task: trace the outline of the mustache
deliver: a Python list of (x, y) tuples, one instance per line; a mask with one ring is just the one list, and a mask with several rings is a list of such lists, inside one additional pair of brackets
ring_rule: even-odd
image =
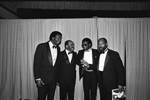
[(60, 45), (61, 43), (61, 41), (58, 41), (60, 42), (56, 45)]
[(102, 47), (101, 48), (100, 46), (99, 51), (104, 51), (106, 49)]
[(99, 49), (102, 49), (104, 47), (99, 47)]

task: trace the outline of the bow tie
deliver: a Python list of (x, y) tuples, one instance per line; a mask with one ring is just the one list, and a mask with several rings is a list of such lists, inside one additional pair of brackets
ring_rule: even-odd
[(102, 51), (101, 50), (100, 54), (104, 54), (106, 52)]
[(68, 52), (68, 54), (72, 54), (74, 52)]
[(55, 45), (52, 47), (56, 49), (58, 47)]

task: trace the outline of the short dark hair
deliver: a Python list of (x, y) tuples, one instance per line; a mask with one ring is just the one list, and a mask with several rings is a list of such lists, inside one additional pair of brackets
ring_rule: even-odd
[(74, 42), (71, 40), (66, 40), (65, 43), (64, 47), (65, 46), (66, 48), (66, 44), (67, 46), (69, 42)]
[(84, 38), (82, 41), (82, 43), (86, 41), (86, 43), (87, 41), (89, 45), (90, 43), (92, 48), (92, 42), (90, 38)]
[(52, 37), (55, 37), (57, 35), (63, 36), (62, 35), (59, 31), (53, 31), (50, 35), (49, 40), (52, 40)]
[(107, 39), (103, 37), (101, 38), (97, 41), (102, 40), (106, 43), (107, 43)]

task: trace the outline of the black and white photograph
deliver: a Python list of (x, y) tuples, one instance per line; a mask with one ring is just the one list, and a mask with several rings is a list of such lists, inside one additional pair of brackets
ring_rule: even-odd
[(150, 100), (150, 21), (150, 0), (1, 0), (0, 3), (0, 100)]

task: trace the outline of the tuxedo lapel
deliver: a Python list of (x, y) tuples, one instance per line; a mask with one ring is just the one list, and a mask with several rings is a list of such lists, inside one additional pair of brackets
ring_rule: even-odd
[(93, 49), (92, 50), (92, 55), (93, 65), (95, 61), (95, 53)]
[(109, 53), (109, 49), (107, 53), (105, 60), (104, 67), (105, 70), (106, 65), (108, 62), (110, 58)]
[(67, 64), (70, 64), (69, 59), (66, 52), (65, 53), (65, 49), (63, 52), (64, 56), (64, 59)]
[(84, 54), (84, 50), (82, 50), (81, 54), (81, 58), (83, 58)]
[(48, 59), (50, 63), (50, 65), (53, 65), (52, 57), (51, 52), (48, 41), (46, 44), (48, 45), (46, 45), (47, 47), (48, 55)]
[(73, 64), (75, 60), (75, 56), (73, 52), (72, 55), (71, 64)]

